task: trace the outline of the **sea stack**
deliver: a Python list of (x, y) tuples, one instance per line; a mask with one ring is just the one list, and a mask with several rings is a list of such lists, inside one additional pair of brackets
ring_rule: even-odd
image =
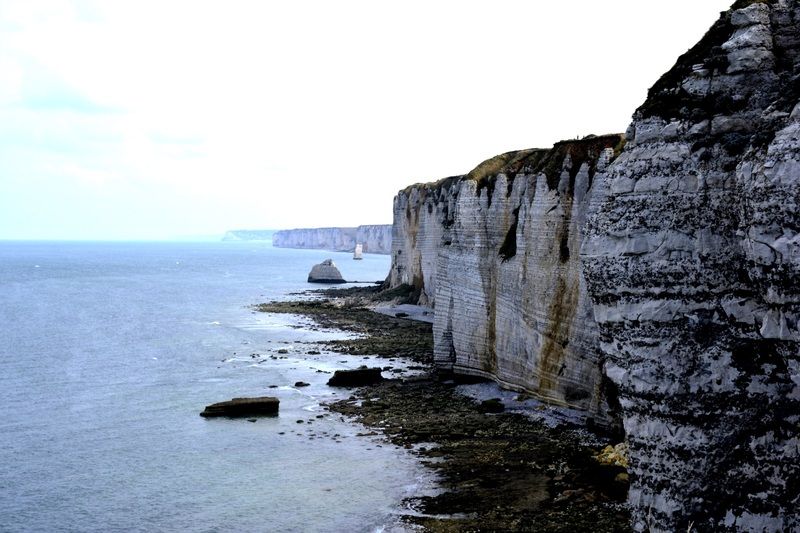
[(331, 284), (346, 283), (340, 272), (333, 261), (331, 259), (327, 259), (321, 263), (314, 266), (308, 276), (308, 283), (326, 283)]

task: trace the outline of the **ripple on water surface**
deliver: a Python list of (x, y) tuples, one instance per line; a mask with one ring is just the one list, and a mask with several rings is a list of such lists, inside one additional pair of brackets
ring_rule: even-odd
[[(279, 249), (247, 243), (168, 244), (0, 243), (0, 356), (0, 397), (6, 413), (0, 421), (0, 530), (23, 531), (195, 530), (200, 531), (368, 531), (389, 521), (397, 503), (422, 473), (410, 456), (388, 444), (356, 436), (358, 429), (324, 410), (319, 403), (338, 394), (324, 384), (332, 368), (361, 364), (361, 358), (321, 354), (310, 357), (302, 343), (317, 341), (327, 333), (294, 328), (303, 324), (288, 316), (276, 321), (253, 314), (247, 306), (304, 289), (308, 266), (330, 256), (351, 270), (350, 279), (381, 279), (388, 269), (388, 256), (366, 256), (363, 262), (348, 262), (349, 254)], [(256, 420), (205, 420), (197, 415), (204, 405), (238, 396), (275, 395), (281, 399), (281, 416)], [(297, 380), (310, 383), (307, 388), (292, 387)], [(271, 359), (283, 347), (286, 359)]]

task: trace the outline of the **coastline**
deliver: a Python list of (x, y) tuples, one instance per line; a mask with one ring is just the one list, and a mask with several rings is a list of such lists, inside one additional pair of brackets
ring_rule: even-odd
[[(581, 531), (613, 532), (630, 531), (629, 514), (624, 504), (627, 493), (627, 475), (622, 467), (601, 465), (594, 457), (605, 444), (614, 444), (600, 435), (588, 436), (580, 427), (545, 419), (534, 411), (515, 408), (513, 404), (525, 405), (527, 398), (519, 396), (512, 400), (494, 401), (477, 402), (454, 377), (440, 374), (432, 366), (432, 331), (429, 323), (374, 312), (370, 307), (388, 295), (376, 288), (312, 291), (313, 299), (267, 303), (253, 307), (260, 312), (302, 314), (323, 329), (337, 329), (357, 334), (357, 338), (320, 342), (326, 351), (356, 355), (373, 355), (387, 360), (383, 367), (385, 382), (352, 390), (349, 398), (329, 402), (324, 408), (382, 434), (392, 444), (406, 448), (440, 480), (436, 494), (413, 494), (400, 502), (402, 526), (436, 532), (488, 530)], [(396, 365), (398, 358), (411, 359), (413, 365)], [(402, 299), (403, 294), (391, 293), (387, 296)], [(509, 407), (502, 412), (498, 405), (504, 403)]]

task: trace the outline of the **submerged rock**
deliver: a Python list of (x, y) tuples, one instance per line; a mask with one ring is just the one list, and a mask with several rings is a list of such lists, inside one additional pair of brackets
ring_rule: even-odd
[(277, 415), (279, 408), (279, 402), (278, 398), (272, 397), (254, 397), (252, 398), (234, 398), (231, 400), (208, 405), (203, 412), (199, 415), (203, 417), (229, 417), (233, 418), (242, 417), (251, 417), (255, 415)]
[(331, 259), (327, 259), (321, 263), (314, 266), (308, 276), (308, 282), (313, 283), (346, 283), (339, 270)]
[(381, 374), (381, 368), (377, 367), (370, 368), (362, 366), (352, 370), (337, 370), (327, 383), (329, 386), (346, 387), (355, 387), (375, 384), (380, 382), (384, 379)]

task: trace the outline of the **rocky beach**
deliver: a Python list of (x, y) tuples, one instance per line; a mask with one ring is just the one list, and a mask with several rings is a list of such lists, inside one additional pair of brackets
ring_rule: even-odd
[[(391, 443), (411, 450), (440, 480), (435, 494), (412, 495), (403, 502), (400, 522), (406, 526), (433, 531), (518, 530), (628, 532), (630, 516), (624, 504), (628, 485), (625, 468), (597, 458), (604, 446), (615, 443), (613, 434), (591, 433), (565, 420), (555, 421), (543, 414), (552, 410), (520, 394), (510, 400), (488, 399), (479, 402), (463, 392), (467, 384), (434, 368), (431, 324), (377, 313), (370, 308), (386, 298), (403, 301), (412, 296), (408, 287), (394, 290), (381, 292), (379, 288), (330, 290), (294, 301), (266, 303), (256, 306), (257, 311), (308, 316), (319, 328), (334, 328), (358, 334), (357, 338), (321, 342), (319, 349), (336, 353), (379, 355), (383, 361), (383, 382), (353, 389), (351, 397), (329, 403), (325, 408), (366, 426), (367, 432), (382, 435)], [(394, 362), (409, 358), (413, 363), (404, 367)]]

